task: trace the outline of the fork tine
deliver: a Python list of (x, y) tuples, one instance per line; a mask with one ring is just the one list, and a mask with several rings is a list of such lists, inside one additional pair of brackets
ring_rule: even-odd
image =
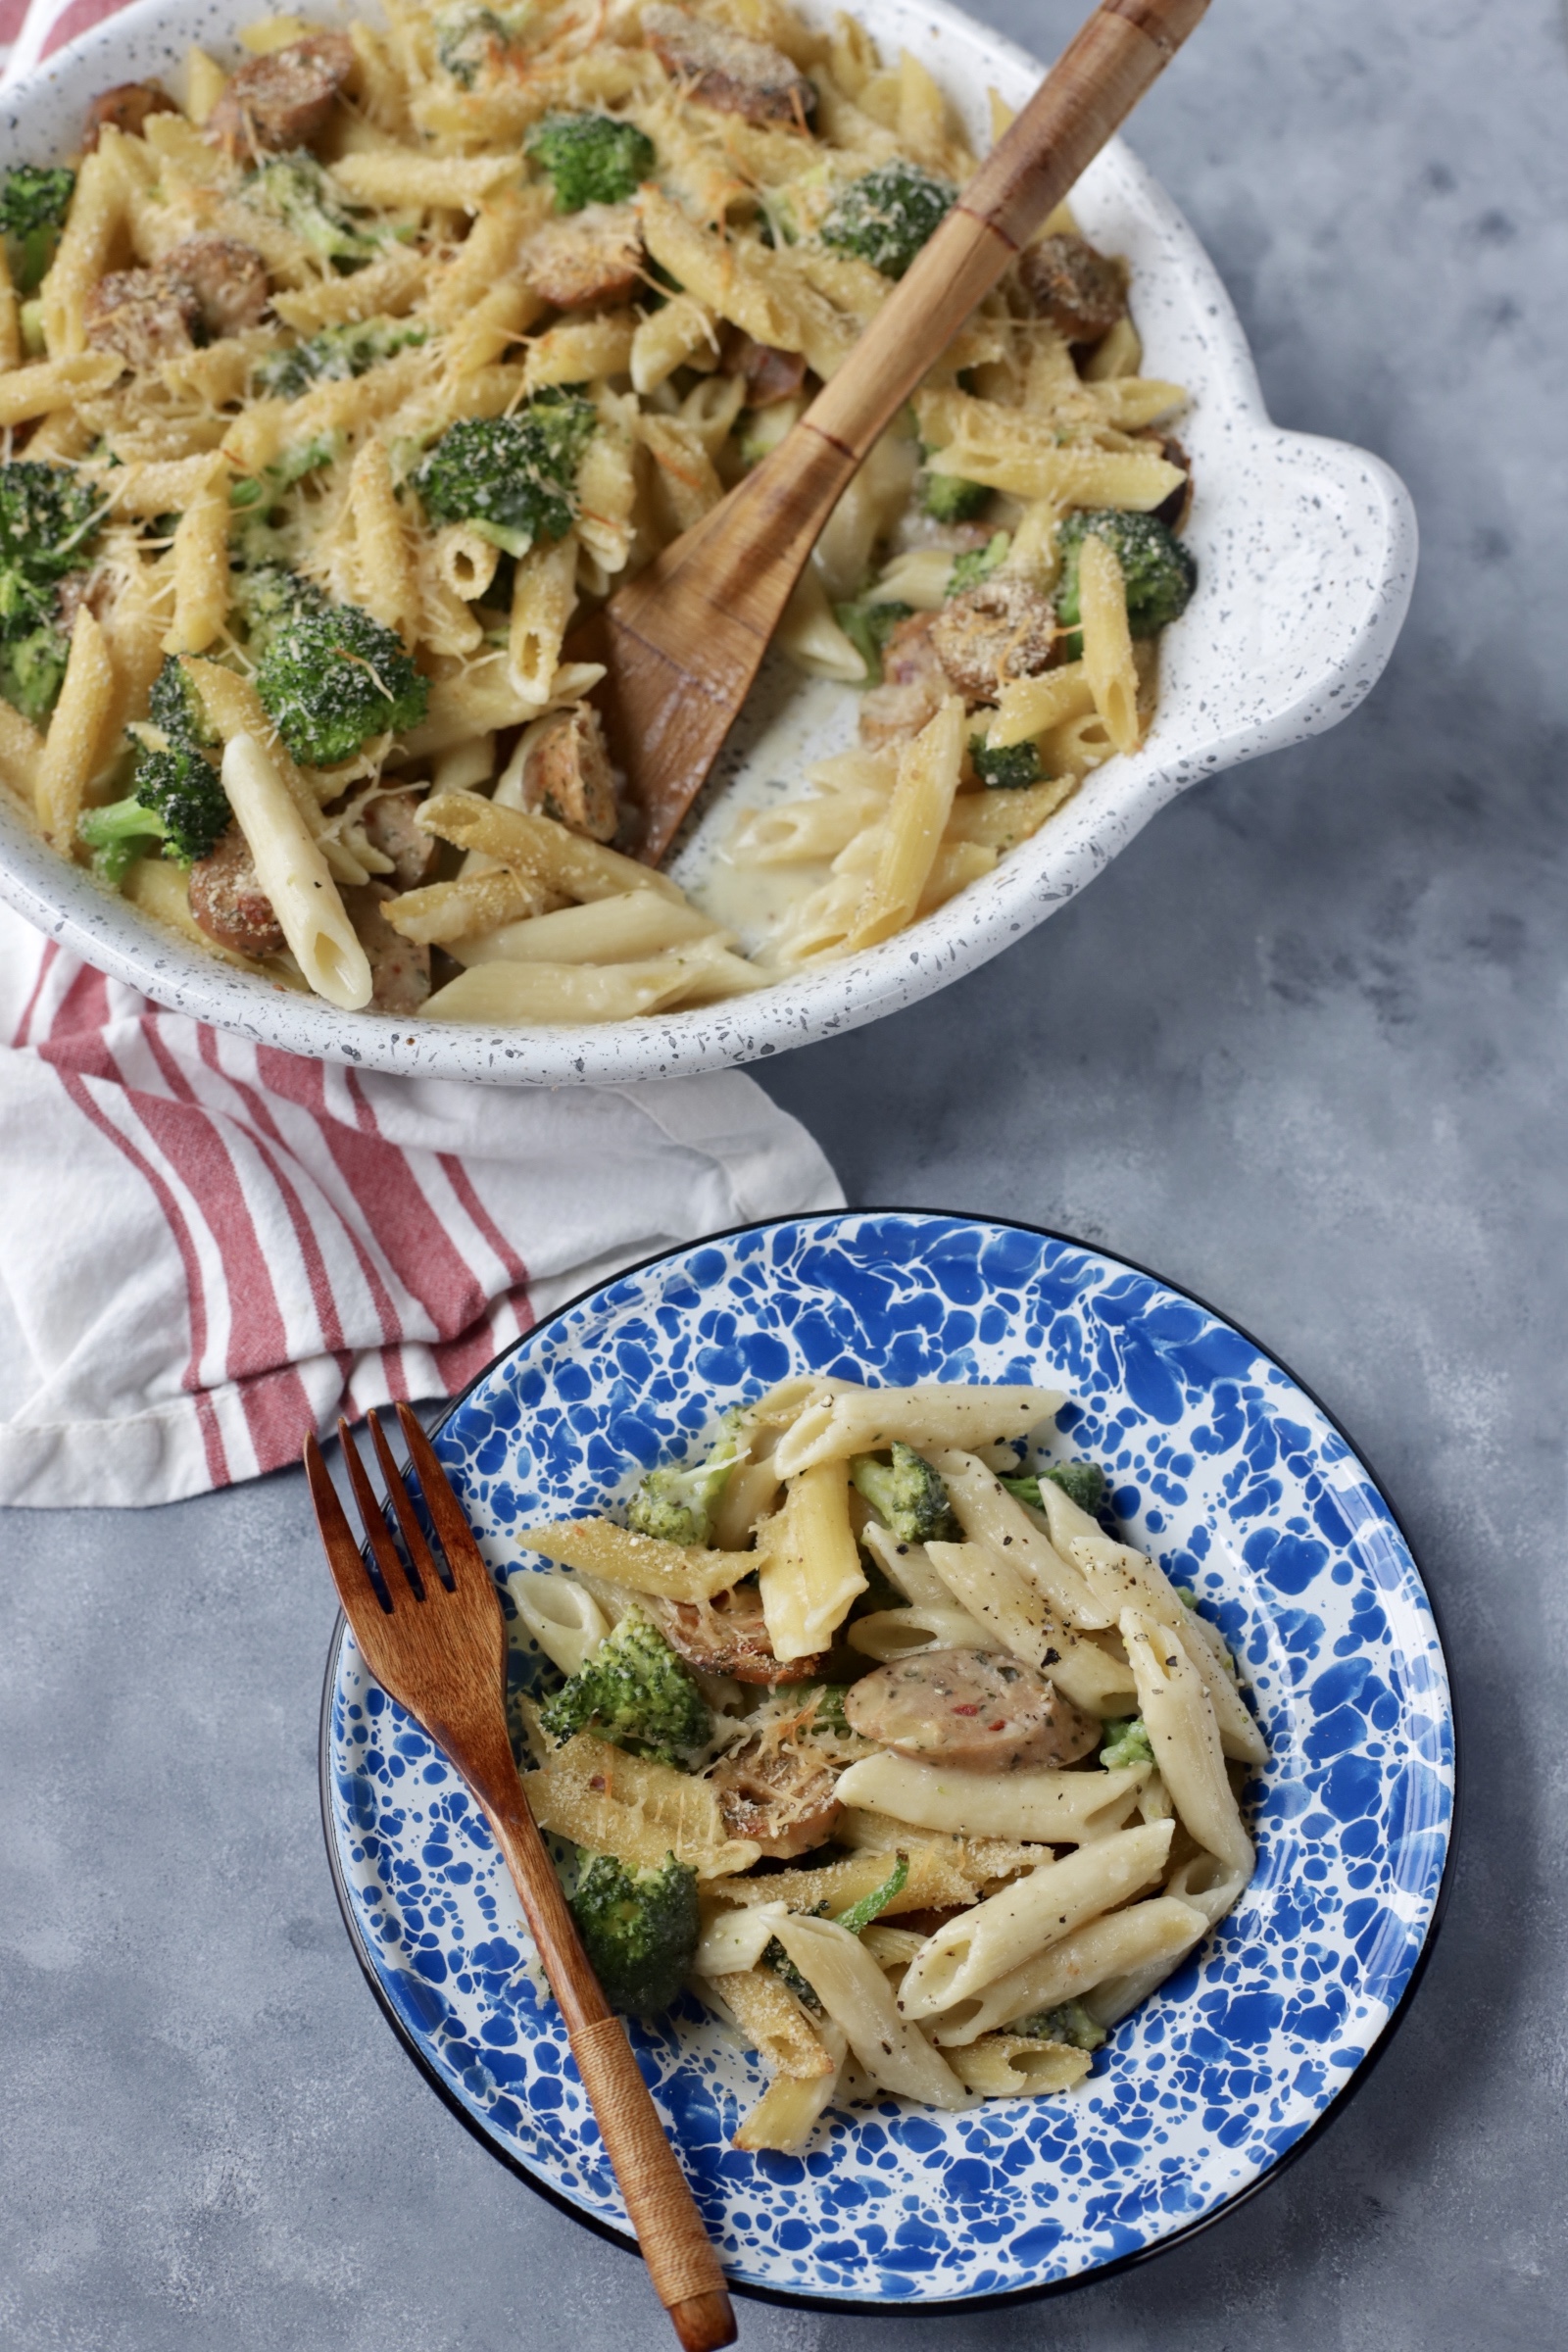
[(441, 1582), (439, 1571), (376, 1413), (373, 1409), (366, 1417), (387, 1493), (395, 1510), (405, 1546), (414, 1569), (426, 1593)]
[(304, 1442), (303, 1456), (320, 1536), (342, 1607), (352, 1625), (372, 1601), (377, 1614), (384, 1613), (387, 1605), (377, 1592), (331, 1479), (318, 1441), (313, 1433)]
[(377, 1502), (346, 1419), (339, 1417), (338, 1432), (351, 1484), (364, 1530), (378, 1566), (392, 1606), (396, 1608), (395, 1577), (417, 1600), (425, 1597), (399, 1555), (388, 1528), (383, 1507)]
[(494, 1592), (491, 1576), (459, 1501), (421, 1426), (410, 1407), (400, 1400), (395, 1406), (413, 1465), (418, 1476), (425, 1505), (452, 1571), (456, 1587), (481, 1583), (487, 1591)]

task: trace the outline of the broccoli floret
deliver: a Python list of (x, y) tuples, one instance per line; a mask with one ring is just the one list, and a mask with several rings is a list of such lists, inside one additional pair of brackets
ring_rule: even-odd
[(59, 616), (59, 582), (83, 564), (103, 513), (102, 495), (67, 466), (25, 461), (0, 466), (0, 694), (31, 721), (41, 721), (53, 706), (65, 675), (70, 643)]
[(484, 6), (462, 5), (441, 10), (435, 18), (437, 63), (464, 90), (471, 90), (482, 76), (499, 67), (526, 25), (528, 11), (524, 8), (503, 14)]
[(416, 669), (396, 634), (358, 607), (332, 602), (307, 581), (272, 564), (246, 575), (238, 599), (248, 621), (253, 646), (265, 647), (255, 677), (256, 691), (293, 757), (309, 765), (329, 767), (348, 760), (373, 735), (404, 732), (424, 717), (429, 683)]
[(419, 346), (427, 339), (428, 328), (412, 321), (379, 318), (328, 327), (293, 346), (263, 357), (256, 368), (258, 389), (293, 401), (318, 381), (355, 379), (402, 349)]
[(956, 201), (957, 189), (912, 163), (898, 159), (877, 167), (846, 187), (822, 220), (818, 234), (825, 245), (866, 261), (888, 277), (900, 279)]
[(639, 1533), (681, 1544), (704, 1544), (708, 1542), (710, 1514), (741, 1452), (733, 1431), (728, 1431), (704, 1461), (686, 1467), (666, 1466), (646, 1474), (626, 1507), (629, 1526)]
[(588, 1956), (608, 2001), (616, 2010), (648, 2017), (669, 2006), (692, 1963), (701, 1930), (696, 1872), (670, 1852), (659, 1868), (632, 1873), (612, 1856), (596, 1854), (587, 1860), (568, 1902)]
[(970, 762), (979, 781), (985, 788), (1009, 790), (1027, 788), (1041, 781), (1043, 772), (1036, 743), (1028, 739), (1012, 745), (995, 748), (989, 747), (981, 736), (970, 738), (969, 749)]
[(1041, 1478), (1049, 1479), (1082, 1509), (1092, 1516), (1099, 1516), (1105, 1506), (1108, 1483), (1100, 1465), (1090, 1461), (1074, 1461), (1050, 1467), (1038, 1477), (1004, 1478), (1001, 1483), (1019, 1499), (1037, 1508), (1041, 1507)]
[(70, 572), (81, 567), (106, 507), (100, 490), (68, 467), (48, 463), (22, 461), (0, 466), (0, 630), (16, 616), (32, 620), (53, 603), (43, 592)]
[(626, 1750), (684, 1770), (711, 1738), (711, 1719), (698, 1684), (651, 1620), (633, 1607), (623, 1617), (563, 1688), (542, 1704), (539, 1717), (547, 1733), (560, 1743), (590, 1725), (600, 1737)]
[(69, 655), (69, 641), (61, 628), (46, 620), (33, 629), (0, 637), (0, 695), (33, 724), (41, 724), (52, 709), (64, 680)]
[(1098, 2049), (1106, 2039), (1105, 2032), (1079, 2001), (1074, 2000), (1014, 2023), (1004, 2030), (1015, 2036), (1042, 2039), (1088, 2051)]
[(396, 231), (347, 203), (316, 156), (302, 148), (268, 159), (245, 184), (245, 199), (270, 210), (318, 256), (344, 273), (365, 267)]
[(1141, 1716), (1128, 1719), (1107, 1719), (1102, 1723), (1102, 1742), (1099, 1756), (1100, 1764), (1107, 1769), (1153, 1763), (1154, 1759), (1146, 1725)]
[(1079, 510), (1062, 518), (1056, 533), (1062, 567), (1056, 595), (1057, 619), (1074, 630), (1065, 647), (1067, 660), (1081, 657), (1079, 586), (1079, 556), (1084, 539), (1093, 534), (1113, 550), (1122, 569), (1130, 633), (1135, 638), (1152, 637), (1185, 611), (1197, 584), (1197, 563), (1185, 545), (1154, 514), (1116, 510)]
[(883, 656), (888, 640), (899, 623), (911, 616), (914, 609), (902, 601), (874, 602), (861, 600), (835, 605), (834, 613), (839, 625), (864, 662), (867, 686), (881, 683), (883, 672)]
[(857, 1491), (873, 1506), (898, 1541), (906, 1543), (958, 1540), (961, 1532), (952, 1511), (947, 1486), (941, 1475), (908, 1446), (895, 1439), (891, 1446), (892, 1463), (883, 1463), (870, 1454), (854, 1457), (850, 1474)]
[(18, 294), (30, 295), (40, 283), (49, 267), (73, 197), (75, 174), (70, 168), (50, 168), (23, 165), (10, 169), (0, 180), (0, 229), (12, 243), (11, 276)]
[(535, 540), (558, 542), (574, 522), (577, 466), (597, 418), (588, 401), (571, 395), (552, 400), (541, 397), (514, 416), (458, 421), (444, 433), (414, 478), (427, 514), (436, 522), (463, 522), (514, 558), (524, 556)]
[(161, 844), (165, 856), (186, 867), (209, 855), (230, 822), (232, 811), (215, 764), (191, 744), (182, 744), (164, 750), (143, 750), (137, 762), (133, 792), (127, 799), (84, 813), (78, 827), (80, 837), (94, 853), (93, 865), (103, 878), (118, 886), (131, 860)]
[(149, 718), (172, 746), (187, 745), (194, 748), (214, 748), (220, 739), (209, 720), (200, 696), (178, 658), (167, 656), (149, 693)]
[(966, 551), (955, 560), (950, 575), (947, 592), (949, 598), (956, 597), (978, 586), (995, 572), (1006, 557), (1011, 543), (1010, 534), (1004, 531), (997, 531), (984, 548)]
[(633, 122), (599, 114), (556, 114), (545, 117), (527, 134), (524, 151), (552, 177), (557, 212), (573, 213), (593, 203), (615, 204), (627, 202), (654, 170), (657, 155), (652, 140)]
[(953, 474), (930, 472), (924, 476), (922, 495), (923, 512), (943, 524), (966, 523), (976, 518), (994, 495), (989, 486)]

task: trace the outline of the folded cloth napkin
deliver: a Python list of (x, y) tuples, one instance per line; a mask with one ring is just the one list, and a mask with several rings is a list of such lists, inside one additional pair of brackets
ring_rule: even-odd
[(0, 0), (0, 80), (20, 75), (74, 38), (118, 13), (128, 0)]
[(0, 907), (0, 1503), (38, 1505), (156, 1503), (249, 1478), (297, 1458), (305, 1434), (391, 1399), (448, 1396), (537, 1318), (593, 1282), (666, 1246), (758, 1218), (843, 1203), (832, 1170), (810, 1137), (738, 1071), (615, 1089), (504, 1091), (319, 1065), (204, 1027), (91, 970)]

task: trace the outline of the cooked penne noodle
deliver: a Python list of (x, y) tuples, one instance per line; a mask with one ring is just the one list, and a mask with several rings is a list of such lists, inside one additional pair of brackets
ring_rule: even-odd
[(519, 1619), (553, 1664), (564, 1675), (573, 1675), (610, 1630), (606, 1616), (583, 1585), (569, 1578), (516, 1570), (508, 1577), (507, 1590)]
[(954, 2051), (951, 2063), (965, 2087), (986, 2097), (1037, 2096), (1070, 2089), (1089, 2073), (1092, 2062), (1090, 2054), (1070, 2045), (995, 2034)]
[(842, 2030), (826, 2017), (813, 2028), (832, 2065), (811, 2081), (779, 2074), (734, 2132), (732, 2145), (743, 2151), (768, 2151), (791, 2154), (805, 2147), (817, 2121), (834, 2096), (848, 2044)]
[(228, 504), (226, 489), (216, 481), (198, 490), (183, 511), (174, 533), (172, 552), (174, 610), (172, 622), (163, 641), (165, 653), (198, 655), (206, 652), (222, 630), (229, 603)]
[(1030, 1431), (1053, 1418), (1066, 1397), (1062, 1391), (1002, 1385), (936, 1383), (917, 1388), (833, 1389), (825, 1386), (802, 1408), (780, 1442), (775, 1456), (781, 1476), (789, 1477), (819, 1462), (842, 1459), (888, 1446), (895, 1437), (916, 1448), (985, 1445), (1027, 1436)]
[(1138, 687), (1121, 567), (1115, 553), (1101, 537), (1090, 534), (1082, 542), (1079, 561), (1079, 587), (1084, 672), (1108, 737), (1117, 751), (1127, 753), (1137, 749), (1140, 735), (1137, 707)]
[(901, 755), (896, 784), (881, 827), (878, 858), (847, 943), (851, 949), (869, 946), (903, 928), (916, 910), (938, 855), (960, 773), (965, 740), (965, 723), (961, 699), (953, 695)]
[(1168, 1822), (1119, 1831), (1035, 1871), (937, 1930), (908, 1969), (900, 1991), (900, 2010), (916, 2019), (936, 2015), (1010, 1974), (1081, 1923), (1126, 1901), (1158, 1877), (1171, 1844), (1172, 1825)]
[(521, 1530), (515, 1539), (522, 1548), (535, 1551), (557, 1564), (577, 1569), (631, 1591), (679, 1601), (706, 1601), (735, 1583), (736, 1569), (732, 1555), (634, 1533), (605, 1518), (589, 1518), (558, 1525)]
[(733, 2019), (777, 2082), (804, 2084), (826, 2082), (829, 2093), (838, 2069), (833, 2058), (794, 1995), (776, 1976), (756, 1966), (715, 1977), (699, 1977), (705, 1992), (710, 1991)]
[(115, 685), (113, 665), (104, 635), (85, 603), (75, 615), (64, 682), (35, 769), (34, 789), (39, 821), (48, 839), (65, 855), (73, 854), (78, 814), (103, 747), (106, 723), (111, 713)]
[(1025, 1572), (1055, 1615), (1073, 1627), (1103, 1630), (1115, 1622), (1116, 1614), (1097, 1599), (1080, 1568), (1062, 1555), (995, 1474), (969, 1450), (939, 1447), (931, 1456), (947, 1487), (955, 1512), (967, 1537), (1004, 1554)]
[(992, 1646), (1003, 1647), (1035, 1667), (1058, 1647), (1060, 1624), (1024, 1569), (986, 1544), (931, 1542), (927, 1544), (925, 1555), (964, 1613), (987, 1629)]
[(847, 1643), (860, 1654), (884, 1663), (928, 1648), (988, 1648), (996, 1639), (988, 1627), (959, 1607), (923, 1603), (867, 1615), (855, 1620), (847, 1630)]
[(830, 2017), (840, 2026), (861, 2069), (879, 2088), (952, 2111), (969, 2103), (961, 2082), (896, 2003), (884, 1975), (856, 1936), (830, 1921), (786, 1914), (778, 1920), (777, 1935), (790, 1959), (809, 1983)]
[(759, 1579), (763, 1615), (774, 1656), (786, 1662), (825, 1651), (855, 1597), (867, 1587), (849, 1516), (847, 1464), (842, 1460), (828, 1460), (807, 1468), (788, 1480), (784, 1506), (758, 1530)]
[(297, 962), (314, 991), (343, 1010), (359, 1010), (368, 1004), (373, 986), (369, 962), (343, 906), (336, 882), (276, 763), (254, 736), (241, 732), (225, 744), (221, 770), (223, 786), (251, 854), (259, 881)]
[(106, 391), (123, 371), (123, 362), (114, 353), (82, 353), (17, 367), (0, 376), (0, 428), (12, 427), (71, 407), (76, 402)]
[(430, 997), (421, 1009), (423, 1017), (505, 1025), (608, 1020), (652, 1012), (665, 1005), (735, 994), (761, 981), (751, 967), (719, 946), (715, 936), (656, 956), (604, 966), (503, 959), (473, 963)]
[(568, 830), (552, 819), (530, 811), (498, 808), (472, 794), (446, 794), (422, 804), (419, 822), (458, 847), (479, 849), (504, 863), (537, 874), (544, 883), (584, 904), (645, 889), (684, 902), (677, 885), (657, 870)]
[(1234, 1872), (1250, 1877), (1254, 1859), (1251, 1842), (1243, 1826), (1227, 1774), (1214, 1712), (1203, 1683), (1182, 1643), (1154, 1620), (1132, 1608), (1123, 1611), (1120, 1628), (1136, 1682), (1141, 1711), (1159, 1770), (1181, 1822), (1196, 1841)]
[(1080, 661), (1036, 677), (1013, 680), (1004, 685), (998, 709), (987, 730), (987, 744), (998, 749), (1043, 735), (1066, 720), (1085, 715), (1095, 708), (1093, 689)]
[(652, 1759), (634, 1757), (587, 1733), (580, 1733), (548, 1755), (540, 1767), (522, 1775), (523, 1791), (538, 1827), (593, 1851), (612, 1854), (630, 1870), (658, 1869), (671, 1851), (704, 1882), (720, 1880), (754, 1865), (760, 1851), (754, 1841), (728, 1838), (717, 1798), (710, 1784)]
[(458, 959), (466, 964), (497, 961), (615, 964), (647, 957), (714, 933), (714, 923), (695, 906), (678, 904), (653, 892), (638, 891), (508, 923), (477, 938), (462, 939), (453, 943)]
[(879, 1752), (852, 1763), (837, 1784), (841, 1801), (924, 1828), (961, 1837), (1007, 1837), (1054, 1844), (1092, 1843), (1116, 1832), (1132, 1811), (1150, 1767), (1129, 1765), (1109, 1772), (1016, 1771), (1004, 1776), (928, 1764), (889, 1752)]
[(984, 1989), (946, 2007), (931, 2030), (934, 2039), (944, 2047), (962, 2045), (1016, 2021), (1078, 1999), (1109, 1980), (1157, 1963), (1171, 1969), (1207, 1931), (1208, 1922), (1201, 1910), (1162, 1895), (1109, 1912), (1081, 1926)]

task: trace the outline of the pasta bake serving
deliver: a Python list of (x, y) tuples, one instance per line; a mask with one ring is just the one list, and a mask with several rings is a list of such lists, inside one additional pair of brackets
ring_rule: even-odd
[(971, 318), (841, 500), (791, 605), (778, 642), (803, 670), (859, 689), (855, 746), (809, 767), (793, 798), (740, 813), (721, 852), (724, 886), (682, 888), (643, 862), (592, 697), (602, 671), (564, 657), (572, 623), (701, 517), (791, 428), (956, 200), (975, 162), (932, 76), (909, 54), (886, 63), (849, 17), (822, 30), (777, 0), (424, 7), (389, 0), (383, 20), (326, 31), (282, 15), (247, 26), (237, 71), (192, 49), (179, 101), (154, 82), (124, 84), (94, 101), (74, 163), (14, 163), (0, 183), (0, 778), (57, 850), (218, 955), (344, 1008), (506, 1025), (606, 1020), (714, 1001), (888, 938), (977, 880), (1048, 820), (1097, 764), (1138, 748), (1155, 707), (1157, 636), (1193, 596), (1179, 386), (1144, 377), (1124, 269), (1058, 212)]
[(539, 1825), (577, 1851), (564, 1867), (572, 1909), (609, 1998), (635, 2014), (661, 2012), (687, 1986), (757, 2050), (770, 2082), (735, 2136), (743, 2149), (800, 2149), (827, 2110), (894, 2094), (940, 2108), (1069, 2090), (1108, 2032), (1170, 1974), (1239, 1898), (1254, 1867), (1238, 1792), (1267, 1752), (1224, 1642), (1194, 1602), (1109, 1524), (1105, 1481), (1094, 1463), (1054, 1461), (1031, 1444), (1065, 1400), (1055, 1391), (962, 1384), (869, 1390), (841, 1379), (800, 1378), (727, 1416), (717, 1445), (641, 1480), (620, 1522), (604, 1515), (524, 1531), (518, 1541), (554, 1568), (514, 1572), (508, 1586), (520, 1622), (564, 1679), (548, 1695), (515, 1697), (527, 1795)]

